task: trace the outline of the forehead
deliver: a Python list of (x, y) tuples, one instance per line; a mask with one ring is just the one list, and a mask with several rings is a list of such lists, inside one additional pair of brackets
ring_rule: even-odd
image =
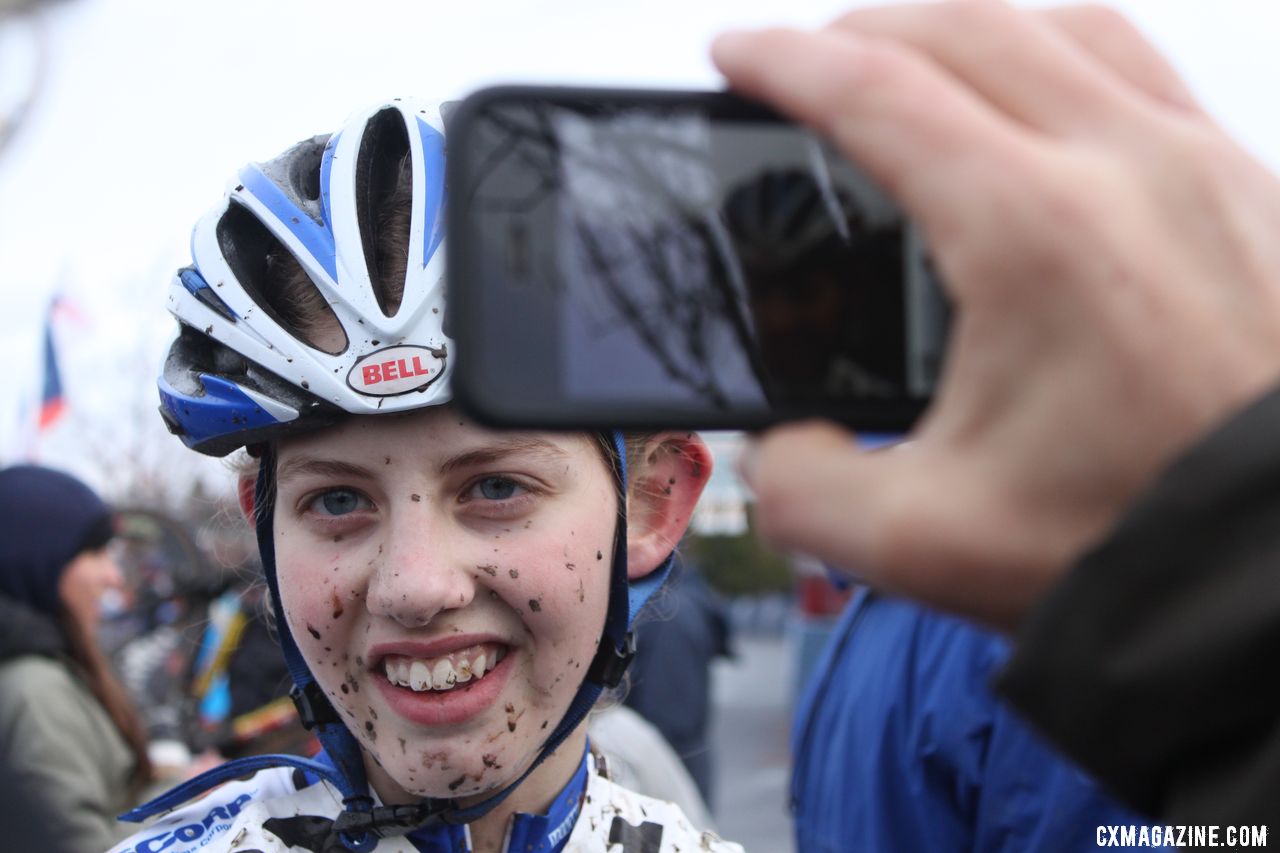
[(331, 427), (280, 441), (276, 446), (278, 465), (286, 465), (290, 459), (302, 456), (344, 458), (348, 457), (395, 462), (423, 461), (444, 464), (463, 453), (469, 456), (504, 456), (516, 454), (574, 463), (593, 463), (605, 467), (605, 461), (596, 438), (591, 434), (524, 431), (490, 430), (469, 420), (454, 407), (448, 405), (382, 416), (357, 416)]

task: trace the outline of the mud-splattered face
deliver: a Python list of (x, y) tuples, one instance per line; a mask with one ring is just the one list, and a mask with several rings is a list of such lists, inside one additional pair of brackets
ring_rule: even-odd
[(499, 787), (527, 767), (568, 706), (594, 653), (604, 622), (617, 501), (611, 475), (593, 439), (582, 435), (485, 432), (447, 407), (387, 418), (357, 418), (327, 431), (281, 443), (278, 450), (275, 525), (277, 569), (287, 623), (318, 681), (377, 765), (371, 774), (382, 798), (467, 796)]

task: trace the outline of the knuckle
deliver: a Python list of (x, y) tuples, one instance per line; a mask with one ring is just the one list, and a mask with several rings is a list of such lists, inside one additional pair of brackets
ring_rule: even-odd
[(878, 39), (870, 41), (863, 47), (858, 69), (858, 83), (870, 87), (879, 87), (899, 83), (904, 79), (911, 79), (907, 76), (911, 70), (907, 52), (903, 47), (888, 41)]
[(909, 67), (911, 49), (908, 42), (885, 33), (864, 31), (855, 26), (832, 26), (827, 29), (832, 37), (826, 42), (833, 46), (844, 44), (856, 46), (855, 51), (832, 53), (836, 61), (829, 62), (823, 69), (833, 91), (856, 95), (860, 92), (875, 91), (872, 87), (896, 84)]
[(944, 83), (932, 68), (928, 59), (916, 49), (907, 44), (883, 38), (873, 38), (861, 43), (856, 63), (847, 63), (833, 70), (832, 85), (847, 108), (833, 113), (830, 129), (838, 134), (842, 129), (857, 136), (862, 121), (872, 115), (887, 116), (900, 112), (907, 105), (926, 105), (944, 100), (946, 95)]
[(915, 563), (921, 545), (920, 509), (916, 502), (902, 499), (900, 489), (887, 489), (879, 498), (874, 518), (866, 526), (868, 537), (866, 554), (871, 567), (896, 575)]

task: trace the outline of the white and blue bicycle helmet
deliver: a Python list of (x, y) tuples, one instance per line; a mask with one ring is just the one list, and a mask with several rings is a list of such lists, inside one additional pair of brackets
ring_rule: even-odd
[[(445, 139), (439, 111), (423, 104), (398, 99), (355, 115), (335, 134), (303, 141), (273, 160), (243, 167), (220, 204), (196, 224), (191, 241), (192, 264), (177, 273), (170, 288), (169, 307), (180, 323), (159, 381), (162, 414), (169, 428), (194, 450), (219, 457), (244, 446), (260, 450), (267, 475), (272, 464), (271, 442), (294, 433), (322, 428), (350, 416), (400, 412), (447, 403), (454, 348), (445, 331), (443, 220)], [(274, 478), (259, 475), (256, 499), (258, 536), (267, 582), (273, 594), (282, 647), (295, 685), (293, 693), (305, 725), (314, 729), (330, 762), (287, 756), (257, 756), (236, 761), (200, 776), (124, 817), (137, 821), (171, 808), (218, 783), (268, 766), (294, 766), (327, 780), (340, 790), (346, 806), (334, 829), (348, 850), (372, 850), (380, 836), (405, 833), (432, 823), (465, 824), (482, 815), (507, 796), (583, 720), (604, 687), (617, 685), (635, 650), (629, 626), (643, 603), (666, 580), (671, 560), (640, 582), (627, 582), (625, 513), (626, 467), (622, 435), (610, 434), (620, 509), (604, 633), (594, 661), (563, 718), (548, 737), (528, 772), (483, 802), (465, 809), (452, 799), (426, 799), (414, 805), (374, 807), (359, 746), (319, 688), (288, 631), (277, 586), (271, 530)], [(375, 218), (405, 163), (411, 171), (412, 198), (407, 270), (401, 299), (392, 305), (376, 285)], [(311, 310), (327, 311), (326, 323), (334, 332), (322, 338), (289, 319), (293, 313), (267, 283), (269, 258), (283, 250), (294, 258), (315, 287)], [(413, 365), (388, 376), (374, 366), (389, 363)]]

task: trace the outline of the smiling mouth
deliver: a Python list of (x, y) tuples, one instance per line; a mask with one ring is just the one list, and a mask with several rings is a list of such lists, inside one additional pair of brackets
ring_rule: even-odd
[(382, 662), (385, 676), (391, 684), (417, 692), (447, 692), (462, 684), (480, 680), (504, 658), (508, 651), (508, 646), (498, 643), (483, 643), (453, 652), (447, 655), (430, 658), (415, 658), (403, 655), (387, 655)]

